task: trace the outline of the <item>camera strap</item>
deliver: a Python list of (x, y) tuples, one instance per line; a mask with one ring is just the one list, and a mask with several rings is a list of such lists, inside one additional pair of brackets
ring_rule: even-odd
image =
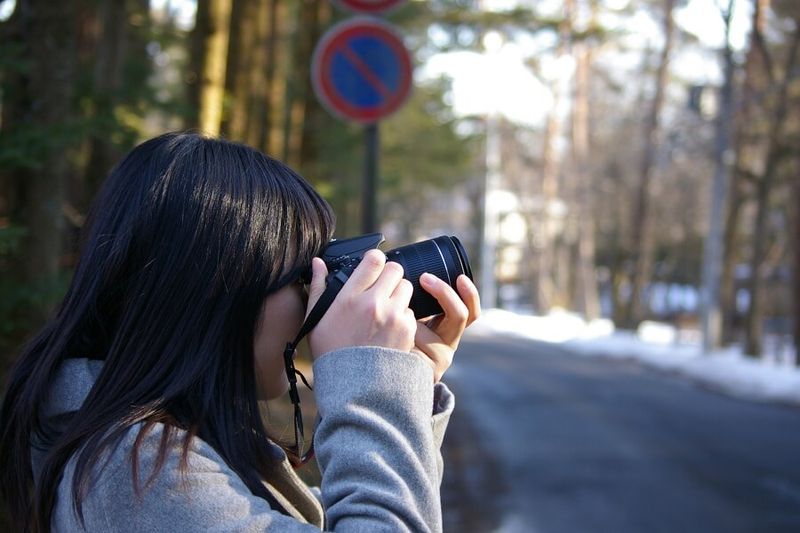
[(298, 344), (320, 321), (349, 277), (349, 275), (341, 270), (329, 274), (326, 278), (326, 288), (308, 315), (295, 339), (287, 344), (284, 353), (284, 360), (289, 388), (289, 395), (294, 407), (294, 423), (295, 443), (293, 450), (296, 459), (290, 458), (292, 465), (296, 468), (308, 462), (314, 456), (313, 436), (308, 450), (303, 453), (304, 437), (304, 431), (300, 401), (297, 385), (297, 375), (310, 390), (314, 390), (305, 377), (294, 365), (294, 358)]

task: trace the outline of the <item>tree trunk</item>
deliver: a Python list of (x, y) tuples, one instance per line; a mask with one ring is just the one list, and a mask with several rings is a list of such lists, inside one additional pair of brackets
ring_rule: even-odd
[[(27, 86), (29, 76), (27, 70), (20, 68), (18, 60), (16, 69), (9, 66), (5, 67), (0, 78), (0, 88), (2, 96), (0, 123), (1, 139), (5, 142), (13, 136), (18, 129), (24, 128), (27, 122), (27, 114), (30, 107), (31, 94)], [(0, 217), (6, 218), (14, 223), (18, 222), (24, 211), (23, 185), (28, 179), (29, 171), (23, 178), (19, 177), (23, 170), (6, 165), (0, 167)], [(3, 42), (24, 42), (25, 36), (23, 25), (22, 6), (18, 3), (10, 17), (0, 27), (2, 31), (0, 37)], [(13, 270), (21, 270), (20, 267)]]
[[(99, 118), (101, 123), (109, 123), (106, 119), (112, 117), (122, 82), (122, 70), (124, 57), (128, 49), (128, 22), (129, 10), (125, 8), (130, 3), (111, 0), (105, 0), (101, 3), (99, 16), (101, 32), (97, 43), (93, 79), (92, 97), (94, 118)], [(94, 130), (89, 139), (89, 155), (83, 179), (87, 201), (92, 197), (114, 162), (119, 156), (110, 139), (108, 127), (101, 130)]]
[(268, 23), (266, 31), (266, 59), (264, 89), (263, 95), (264, 101), (262, 108), (262, 116), (257, 128), (257, 146), (267, 153), (271, 153), (272, 145), (274, 107), (273, 102), (273, 97), (275, 93), (277, 64), (279, 35), (278, 31), (281, 12), (278, 8), (279, 0), (268, 0), (265, 6)]
[(757, 357), (762, 353), (763, 317), (763, 293), (762, 280), (767, 238), (766, 223), (770, 205), (770, 194), (781, 156), (781, 143), (786, 116), (788, 115), (789, 87), (800, 41), (800, 27), (796, 27), (785, 65), (777, 99), (771, 118), (764, 172), (757, 184), (756, 215), (753, 237), (753, 250), (750, 263), (750, 277), (748, 285), (750, 297), (750, 304), (746, 318), (745, 331), (745, 353), (752, 357)]
[(556, 140), (561, 134), (561, 120), (557, 113), (558, 103), (561, 97), (561, 92), (556, 81), (553, 85), (553, 92), (554, 102), (547, 119), (544, 137), (542, 159), (542, 211), (530, 217), (528, 226), (532, 228), (539, 225), (542, 238), (539, 256), (537, 277), (532, 296), (536, 302), (540, 313), (546, 312), (553, 304), (557, 292), (553, 275), (553, 271), (555, 260), (555, 242), (553, 238), (551, 206), (555, 204), (558, 197), (558, 182), (559, 164), (555, 150)]
[(316, 106), (316, 101), (311, 88), (309, 73), (313, 50), (320, 32), (320, 9), (328, 9), (328, 5), (322, 6), (316, 0), (302, 0), (297, 7), (295, 28), (303, 30), (294, 32), (291, 64), (287, 81), (286, 112), (284, 126), (286, 142), (284, 149), (284, 160), (294, 167), (299, 167), (304, 163), (304, 158), (309, 156), (308, 151), (313, 148), (309, 145), (304, 149), (304, 142), (308, 142), (306, 123), (311, 99)]
[(256, 0), (255, 21), (253, 44), (253, 57), (248, 74), (249, 94), (245, 142), (252, 146), (260, 147), (263, 136), (262, 129), (264, 120), (267, 113), (269, 89), (267, 77), (267, 65), (269, 50), (269, 31), (272, 24), (270, 17), (272, 8), (270, 0)]
[[(17, 213), (27, 232), (22, 244), (22, 264), (18, 277), (32, 285), (47, 285), (53, 282), (58, 272), (62, 246), (64, 183), (70, 168), (67, 150), (70, 142), (69, 122), (71, 115), (75, 76), (75, 1), (53, 3), (45, 0), (20, 0), (20, 34), (24, 40), (26, 58), (30, 61), (26, 84), (30, 99), (25, 114), (26, 126), (37, 132), (43, 139), (37, 169), (21, 169), (15, 173), (22, 200)], [(32, 317), (42, 319), (49, 313), (48, 305), (42, 302), (41, 307), (30, 310)]]
[(233, 0), (231, 7), (230, 20), (230, 28), (235, 29), (230, 35), (227, 52), (225, 82), (225, 111), (223, 116), (221, 128), (227, 138), (238, 141), (245, 141), (247, 137), (247, 129), (248, 117), (251, 111), (249, 106), (251, 97), (249, 79), (250, 71), (257, 67), (258, 51), (256, 46), (257, 6), (257, 0)]
[[(551, 85), (553, 100), (547, 119), (544, 135), (541, 159), (541, 186), (542, 208), (540, 212), (529, 212), (527, 221), (530, 249), (534, 251), (533, 242), (533, 229), (538, 227), (541, 236), (535, 278), (532, 282), (531, 300), (536, 303), (537, 311), (543, 314), (553, 307), (563, 289), (559, 289), (554, 272), (557, 260), (556, 241), (553, 228), (555, 215), (555, 205), (559, 198), (559, 173), (561, 167), (556, 148), (562, 135), (563, 123), (560, 113), (561, 102), (565, 96), (567, 82), (565, 73), (558, 71)], [(559, 41), (555, 61), (560, 65), (570, 52), (574, 0), (566, 0), (563, 5), (563, 17), (559, 29)]]
[[(793, 319), (793, 334), (795, 353), (795, 362), (796, 366), (800, 367), (800, 179), (795, 179), (793, 188), (794, 192), (793, 196), (794, 201), (791, 207), (794, 214), (793, 224), (794, 234), (794, 238), (790, 240), (793, 244), (794, 250), (793, 284), (794, 286), (793, 311), (794, 315)], [(800, 168), (800, 157), (798, 157), (796, 165)]]
[[(628, 302), (630, 298), (630, 291), (633, 275), (631, 267), (632, 259), (631, 247), (633, 230), (630, 226), (630, 221), (632, 214), (631, 206), (625, 206), (629, 209), (620, 209), (616, 211), (614, 218), (614, 228), (613, 251), (610, 274), (613, 322), (617, 325), (624, 326), (627, 322)], [(640, 78), (645, 80), (650, 74), (651, 58), (655, 55), (655, 51), (648, 47), (644, 50)], [(627, 180), (618, 178), (614, 182), (616, 197), (627, 197), (633, 187)], [(634, 107), (636, 109), (643, 109), (647, 106), (648, 98), (645, 84), (640, 84)], [(617, 164), (612, 172), (617, 176), (622, 176), (624, 171)]]
[(574, 44), (573, 51), (576, 62), (575, 82), (572, 111), (572, 136), (576, 197), (575, 207), (578, 214), (578, 270), (576, 279), (578, 303), (576, 308), (588, 319), (599, 318), (600, 313), (595, 272), (595, 233), (591, 189), (591, 179), (589, 167), (590, 148), (589, 121), (589, 84), (591, 64), (591, 53), (585, 42)]
[(189, 43), (190, 52), (189, 63), (185, 79), (187, 95), (188, 111), (185, 122), (187, 128), (199, 128), (200, 103), (201, 75), (205, 59), (205, 39), (208, 32), (210, 0), (197, 0), (195, 23), (190, 36)]
[(731, 164), (730, 143), (733, 108), (733, 80), (735, 67), (729, 37), (734, 0), (729, 0), (727, 9), (723, 15), (726, 29), (723, 53), (724, 63), (724, 82), (716, 125), (715, 154), (715, 171), (712, 187), (711, 207), (709, 217), (709, 227), (704, 249), (702, 276), (702, 327), (704, 352), (709, 352), (720, 345), (722, 316), (720, 301), (720, 280), (723, 258), (723, 221)]
[(290, 6), (285, 7), (285, 18), (288, 32), (284, 36), (284, 47), (282, 67), (282, 73), (284, 81), (282, 95), (280, 99), (280, 107), (275, 107), (282, 110), (280, 133), (280, 156), (283, 162), (289, 162), (296, 145), (292, 133), (294, 129), (294, 104), (297, 90), (295, 77), (297, 49), (300, 45), (301, 37), (300, 24), (303, 8), (303, 2), (292, 2)]
[[(201, 131), (210, 135), (219, 135), (222, 118), (227, 56), (230, 24), (231, 0), (198, 0), (198, 22), (201, 56), (199, 75), (198, 102), (198, 126)], [(208, 7), (202, 10), (200, 4), (208, 2)], [(200, 14), (206, 14), (206, 20), (200, 21)]]
[(311, 62), (315, 45), (322, 35), (324, 29), (330, 22), (332, 15), (332, 10), (329, 2), (322, 2), (313, 7), (315, 13), (313, 19), (308, 21), (308, 34), (309, 38), (306, 44), (305, 54), (302, 59), (306, 73), (303, 77), (303, 121), (301, 125), (301, 136), (299, 150), (299, 160), (301, 166), (311, 177), (319, 173), (312, 171), (318, 157), (318, 149), (317, 142), (319, 131), (325, 131), (326, 121), (329, 117), (315, 96), (309, 75)]
[(659, 146), (659, 128), (660, 116), (667, 84), (669, 59), (674, 39), (674, 27), (673, 12), (676, 0), (664, 0), (664, 11), (663, 31), (665, 42), (660, 58), (656, 78), (656, 90), (645, 126), (644, 136), (645, 145), (640, 172), (640, 178), (635, 203), (633, 218), (631, 222), (632, 234), (632, 244), (631, 248), (635, 267), (633, 275), (631, 295), (627, 305), (625, 320), (627, 327), (634, 327), (645, 317), (646, 307), (641, 300), (644, 289), (650, 280), (652, 267), (652, 238), (649, 217), (650, 188)]
[[(737, 252), (738, 242), (738, 225), (743, 203), (743, 196), (741, 178), (738, 171), (731, 172), (732, 181), (728, 198), (723, 238), (723, 250), (722, 269), (720, 283), (720, 306), (722, 314), (721, 345), (726, 346), (734, 342), (736, 337), (736, 319), (738, 314), (736, 298), (735, 269), (738, 256)], [(739, 161), (740, 155), (737, 147), (737, 161)], [(738, 169), (738, 163), (733, 167)]]
[(764, 69), (763, 56), (759, 51), (758, 47), (763, 44), (758, 37), (765, 30), (766, 16), (766, 0), (756, 0), (751, 25), (753, 29), (750, 34), (745, 66), (744, 81), (739, 114), (736, 118), (736, 137), (735, 148), (736, 160), (733, 172), (725, 224), (723, 268), (721, 278), (721, 305), (723, 312), (722, 335), (722, 345), (728, 345), (736, 341), (738, 312), (736, 297), (737, 289), (735, 275), (735, 268), (738, 260), (739, 232), (739, 221), (746, 198), (745, 185), (745, 149), (749, 143), (748, 136), (754, 120), (755, 103), (765, 84), (761, 81)]

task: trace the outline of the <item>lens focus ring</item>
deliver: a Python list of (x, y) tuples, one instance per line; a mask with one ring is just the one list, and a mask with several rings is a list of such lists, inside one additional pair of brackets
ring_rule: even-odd
[(432, 240), (422, 242), (404, 246), (387, 252), (387, 260), (400, 263), (404, 269), (404, 277), (413, 283), (414, 292), (409, 306), (419, 318), (443, 312), (437, 301), (419, 285), (419, 278), (423, 272), (429, 272), (453, 286), (456, 278), (462, 272), (456, 272), (457, 268), (451, 253), (448, 249), (442, 249)]

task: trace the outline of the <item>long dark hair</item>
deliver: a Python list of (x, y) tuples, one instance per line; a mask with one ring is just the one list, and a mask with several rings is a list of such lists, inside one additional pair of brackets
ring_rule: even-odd
[[(275, 464), (259, 409), (254, 370), (253, 338), (260, 307), (267, 296), (295, 279), (331, 238), (335, 219), (329, 206), (304, 179), (283, 164), (247, 146), (190, 132), (164, 134), (135, 147), (112, 171), (92, 207), (82, 239), (82, 253), (67, 294), (52, 318), (23, 350), (11, 374), (0, 414), (0, 492), (9, 506), (12, 522), (19, 530), (48, 531), (60, 479), (67, 461), (78, 451), (72, 485), (75, 509), (82, 522), (82, 501), (88, 491), (91, 469), (103, 451), (117, 443), (134, 424), (143, 423), (132, 454), (135, 488), (138, 482), (137, 455), (143, 435), (157, 423), (165, 424), (157, 464), (151, 480), (164, 465), (168, 441), (178, 428), (186, 431), (183, 447), (184, 465), (191, 438), (197, 435), (213, 446), (255, 495), (270, 499), (261, 481)], [(105, 360), (101, 373), (82, 406), (59, 436), (48, 435), (40, 412), (61, 361), (70, 356)], [(31, 461), (31, 438), (35, 436), (50, 445), (39, 478), (34, 482)]]

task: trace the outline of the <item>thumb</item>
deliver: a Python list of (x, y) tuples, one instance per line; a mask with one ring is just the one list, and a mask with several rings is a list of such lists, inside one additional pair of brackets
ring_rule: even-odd
[(309, 287), (308, 302), (306, 313), (306, 318), (314, 307), (326, 288), (326, 284), (325, 279), (328, 273), (327, 268), (323, 260), (317, 257), (312, 259), (312, 279)]

